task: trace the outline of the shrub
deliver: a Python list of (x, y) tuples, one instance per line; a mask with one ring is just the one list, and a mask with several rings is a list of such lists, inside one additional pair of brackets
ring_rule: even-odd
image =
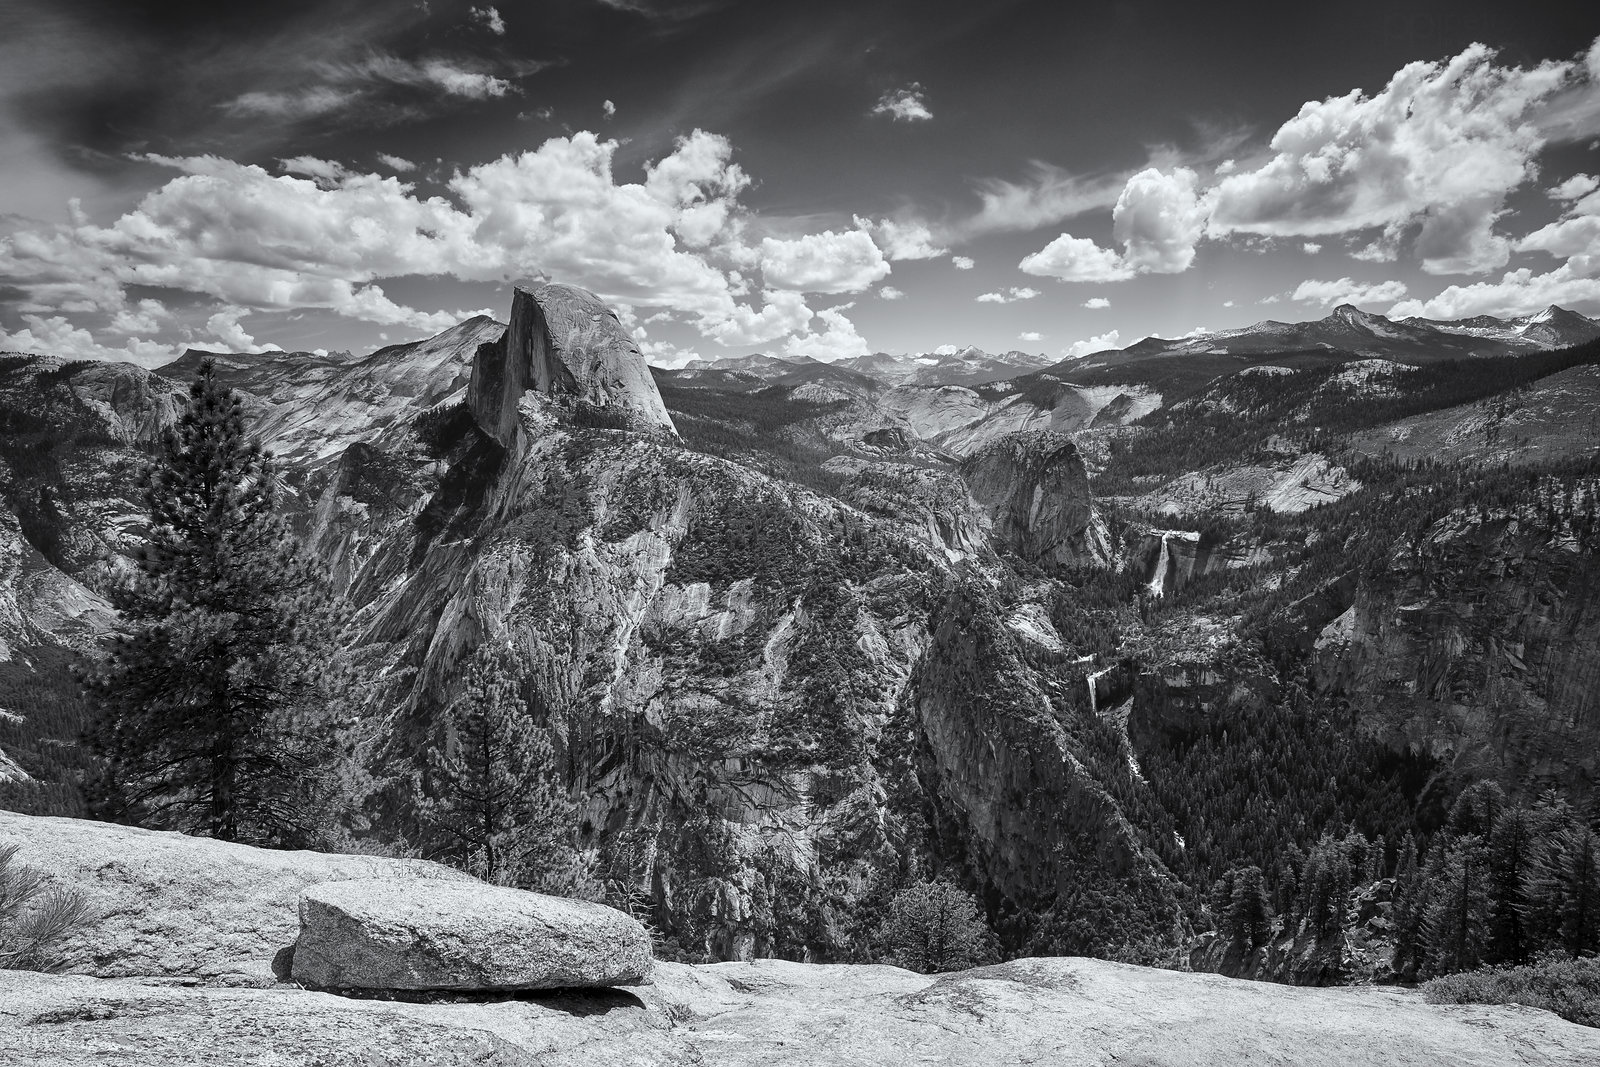
[(923, 973), (934, 973), (964, 969), (997, 962), (994, 935), (981, 915), (972, 896), (947, 881), (915, 883), (900, 891), (891, 902), (881, 937), (894, 964)]
[(17, 863), (15, 857), (20, 845), (0, 845), (0, 969), (51, 971), (58, 965), (53, 949), (63, 936), (89, 920), (89, 906), (78, 891), (48, 886), (41, 874)]
[(1573, 959), (1562, 953), (1551, 953), (1526, 966), (1490, 967), (1441, 977), (1426, 982), (1422, 988), (1427, 1002), (1439, 1004), (1516, 1004), (1548, 1010), (1570, 1021), (1592, 1027), (1600, 1027), (1600, 958)]

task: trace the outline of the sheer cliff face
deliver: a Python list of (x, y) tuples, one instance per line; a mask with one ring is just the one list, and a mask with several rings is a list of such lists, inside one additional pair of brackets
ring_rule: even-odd
[(1108, 563), (1111, 554), (1103, 528), (1095, 521), (1087, 469), (1068, 435), (1047, 431), (1012, 433), (983, 448), (963, 464), (963, 472), (974, 500), (989, 513), (996, 542), (1023, 558), (1040, 565), (1071, 566)]
[(534, 291), (517, 286), (507, 327), (501, 338), (478, 349), (467, 400), (482, 430), (504, 446), (510, 446), (517, 424), (517, 408), (529, 389), (555, 401), (594, 410), (602, 409), (621, 426), (640, 432), (676, 432), (638, 346), (612, 310), (586, 289), (550, 283)]
[(1415, 552), (1396, 552), (1385, 583), (1364, 582), (1349, 609), (1321, 630), (1314, 656), (1314, 679), (1320, 687), (1349, 701), (1363, 727), (1397, 746), (1432, 752), (1466, 775), (1558, 784), (1590, 794), (1600, 782), (1600, 562), (1537, 515), (1479, 517), (1458, 512), (1433, 526)]

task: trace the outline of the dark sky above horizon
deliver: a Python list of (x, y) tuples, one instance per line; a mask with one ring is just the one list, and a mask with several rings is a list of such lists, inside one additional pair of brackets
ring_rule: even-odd
[(1341, 300), (1396, 316), (1521, 315), (1553, 303), (1600, 315), (1600, 16), (1573, 2), (1312, 5), (788, 0), (615, 0), (217, 3), (11, 0), (0, 45), (0, 348), (161, 363), (186, 347), (371, 348), (432, 333), (477, 310), (504, 315), (512, 282), (548, 278), (587, 286), (619, 306), (655, 362), (769, 351), (825, 357), (967, 345), (1063, 355), (1265, 319), (1315, 319)]

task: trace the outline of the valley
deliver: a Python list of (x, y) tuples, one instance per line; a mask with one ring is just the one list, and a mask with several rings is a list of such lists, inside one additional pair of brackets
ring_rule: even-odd
[[(908, 881), (939, 875), (974, 893), (1004, 955), (1082, 955), (1157, 964), (1188, 954), (1220, 922), (1213, 885), (1253, 865), (1286, 915), (1307, 855), (1329, 842), (1360, 842), (1362, 887), (1401, 879), (1402, 848), (1445, 830), (1463, 790), (1485, 781), (1529, 802), (1547, 792), (1580, 812), (1596, 801), (1600, 731), (1600, 435), (1595, 431), (1600, 325), (1559, 309), (1523, 321), (1397, 322), (1342, 306), (1325, 319), (1137, 345), (1051, 364), (1020, 353), (865, 357), (831, 364), (763, 356), (651, 369), (615, 314), (583, 289), (554, 285), (517, 292), (505, 324), (477, 316), (426, 340), (356, 356), (218, 357), (217, 375), (241, 394), (251, 430), (282, 461), (286, 508), (353, 613), (350, 655), (370, 679), (340, 760), (350, 839), (428, 852), (418, 807), (428, 748), (473, 651), (492, 641), (515, 650), (578, 812), (575, 834), (610, 902), (649, 919), (667, 959), (869, 961), (883, 904)], [(146, 532), (136, 475), (153, 442), (176, 419), (201, 352), (157, 370), (36, 356), (0, 355), (0, 804), (28, 813), (84, 815), (83, 702), (67, 669), (117, 626), (106, 595)], [(1319, 982), (1401, 975), (1359, 971), (1347, 942), (1318, 941), (1332, 964), (1258, 976)]]

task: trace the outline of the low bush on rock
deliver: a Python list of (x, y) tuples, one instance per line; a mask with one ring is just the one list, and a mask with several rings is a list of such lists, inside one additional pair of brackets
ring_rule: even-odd
[(0, 969), (50, 971), (57, 965), (53, 949), (65, 935), (89, 920), (89, 909), (86, 901), (77, 891), (48, 886), (41, 874), (15, 861), (19, 845), (0, 845)]
[(1472, 971), (1448, 975), (1428, 981), (1422, 987), (1426, 1000), (1438, 1004), (1515, 1004), (1546, 1009), (1570, 1021), (1592, 1027), (1600, 1027), (1600, 958), (1571, 958), (1559, 953), (1551, 953), (1528, 965), (1487, 967)]

